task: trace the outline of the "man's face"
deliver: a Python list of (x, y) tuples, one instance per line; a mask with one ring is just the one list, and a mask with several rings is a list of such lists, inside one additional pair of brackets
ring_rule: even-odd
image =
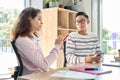
[(76, 19), (76, 25), (79, 30), (86, 30), (86, 27), (88, 23), (89, 25), (89, 21), (85, 16), (79, 15), (81, 16), (77, 16)]

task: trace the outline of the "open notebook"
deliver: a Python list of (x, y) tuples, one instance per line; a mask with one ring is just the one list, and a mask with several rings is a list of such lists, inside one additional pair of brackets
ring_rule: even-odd
[(58, 71), (52, 74), (51, 77), (65, 78), (75, 79), (79, 80), (77, 79), (84, 80), (82, 79), (87, 80), (85, 79), (90, 80), (94, 80), (96, 77), (96, 75), (86, 73), (74, 71), (68, 70), (58, 70)]
[(93, 68), (89, 66), (82, 66), (80, 67), (74, 67), (69, 69), (71, 70), (78, 71), (88, 73), (98, 75), (107, 73), (111, 73), (113, 71), (111, 70), (100, 68), (97, 69), (99, 70), (85, 70), (85, 68)]

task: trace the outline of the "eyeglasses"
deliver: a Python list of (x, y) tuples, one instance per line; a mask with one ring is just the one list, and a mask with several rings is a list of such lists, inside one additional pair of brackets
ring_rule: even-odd
[(86, 21), (86, 19), (81, 19), (80, 21), (76, 21), (76, 23), (79, 23), (84, 24)]

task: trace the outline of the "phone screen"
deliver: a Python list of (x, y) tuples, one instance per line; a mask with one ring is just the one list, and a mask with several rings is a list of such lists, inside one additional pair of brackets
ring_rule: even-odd
[(105, 53), (102, 52), (98, 52), (97, 54), (96, 52), (96, 56), (100, 56)]

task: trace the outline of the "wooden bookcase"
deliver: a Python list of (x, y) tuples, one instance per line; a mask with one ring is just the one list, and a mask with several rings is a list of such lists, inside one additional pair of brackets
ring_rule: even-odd
[[(42, 17), (43, 21), (42, 32), (42, 47), (44, 55), (46, 56), (54, 46), (55, 40), (56, 39), (58, 35), (62, 35), (65, 36), (69, 34), (70, 32), (75, 31), (76, 31), (75, 20), (75, 16), (77, 12), (71, 10), (61, 9), (63, 8), (58, 8), (54, 7), (56, 8), (47, 8), (42, 10)], [(59, 68), (63, 67), (64, 58), (63, 53), (63, 52), (62, 50), (61, 53), (58, 58), (55, 62), (53, 66), (55, 67), (53, 68)]]

